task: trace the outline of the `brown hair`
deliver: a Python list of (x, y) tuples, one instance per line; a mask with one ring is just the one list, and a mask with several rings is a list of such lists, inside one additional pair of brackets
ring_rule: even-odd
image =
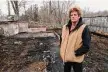
[(70, 9), (69, 12), (69, 19), (71, 15), (71, 11), (72, 12), (76, 11), (78, 14), (78, 16), (81, 16), (82, 15), (81, 10), (79, 7), (74, 7)]

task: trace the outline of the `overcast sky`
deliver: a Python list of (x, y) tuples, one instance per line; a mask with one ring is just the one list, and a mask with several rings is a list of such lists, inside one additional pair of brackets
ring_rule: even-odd
[[(95, 12), (99, 11), (108, 10), (108, 5), (107, 0), (74, 0), (76, 1), (76, 5), (77, 3), (80, 7), (81, 6), (82, 9), (89, 8), (89, 10)], [(0, 0), (0, 8), (2, 12), (2, 14), (7, 14), (8, 13), (7, 10), (6, 0)], [(26, 0), (29, 1), (29, 5), (35, 4), (35, 3), (39, 5), (41, 5), (41, 4), (43, 0)], [(61, 1), (68, 1), (66, 0), (58, 0)], [(52, 0), (55, 1), (59, 1), (57, 0)], [(49, 0), (45, 0), (43, 1), (47, 1)]]

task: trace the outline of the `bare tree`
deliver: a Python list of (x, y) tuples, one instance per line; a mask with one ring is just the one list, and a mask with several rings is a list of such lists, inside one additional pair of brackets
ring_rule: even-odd
[(21, 20), (32, 21), (38, 21), (38, 7), (36, 3), (35, 5), (31, 5), (26, 11), (25, 9), (25, 14), (23, 14), (20, 18)]
[(22, 6), (24, 10), (24, 14), (26, 14), (26, 6), (28, 2), (29, 1), (23, 0), (21, 0), (19, 3), (19, 10)]
[(18, 16), (19, 16), (19, 11), (18, 0), (14, 0), (16, 1), (11, 1), (12, 6), (15, 14)]
[(34, 15), (33, 19), (34, 21), (38, 21), (38, 7), (36, 3), (34, 6), (33, 13), (33, 17)]
[(69, 1), (71, 0), (65, 1), (61, 1), (57, 0), (59, 1), (49, 1), (43, 2), (43, 5), (39, 11), (40, 19), (40, 20), (44, 22), (51, 23), (60, 24), (58, 25), (65, 24), (67, 22), (68, 18), (68, 10), (71, 5), (75, 3), (75, 1)]
[(8, 10), (8, 16), (10, 16), (10, 4), (9, 0), (7, 0)]

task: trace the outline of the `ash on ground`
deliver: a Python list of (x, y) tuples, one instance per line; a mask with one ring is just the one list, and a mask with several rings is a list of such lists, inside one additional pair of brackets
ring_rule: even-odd
[[(59, 53), (59, 42), (58, 38), (54, 37), (38, 37), (22, 38), (14, 36), (10, 37), (1, 37), (0, 40), (0, 72), (63, 72), (63, 64), (60, 58)], [(83, 63), (84, 68), (84, 72), (107, 72), (108, 70), (108, 39), (106, 38), (100, 37), (93, 35), (92, 34), (92, 38), (90, 50), (87, 54)], [(19, 34), (22, 35), (24, 34)]]

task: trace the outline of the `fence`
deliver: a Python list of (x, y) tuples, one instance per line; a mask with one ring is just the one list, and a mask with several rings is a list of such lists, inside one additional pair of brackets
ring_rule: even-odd
[(85, 24), (89, 25), (90, 31), (94, 31), (92, 32), (97, 31), (108, 33), (108, 16), (98, 16), (96, 17), (84, 17), (83, 19), (85, 23)]

